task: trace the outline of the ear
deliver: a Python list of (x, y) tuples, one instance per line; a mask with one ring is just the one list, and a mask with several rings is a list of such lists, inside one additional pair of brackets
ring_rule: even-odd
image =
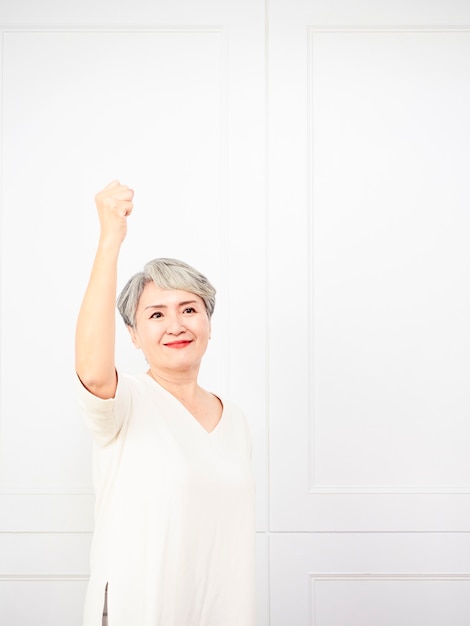
[(127, 329), (130, 335), (132, 342), (137, 349), (141, 348), (139, 339), (135, 329), (127, 324)]

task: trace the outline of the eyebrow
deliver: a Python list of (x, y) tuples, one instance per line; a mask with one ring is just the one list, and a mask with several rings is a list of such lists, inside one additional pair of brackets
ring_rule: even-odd
[[(147, 306), (146, 306), (144, 310), (151, 309), (168, 309), (167, 305), (161, 304), (152, 304)], [(184, 301), (177, 304), (177, 306), (185, 306), (191, 304), (198, 304), (198, 300), (191, 300), (187, 301)]]

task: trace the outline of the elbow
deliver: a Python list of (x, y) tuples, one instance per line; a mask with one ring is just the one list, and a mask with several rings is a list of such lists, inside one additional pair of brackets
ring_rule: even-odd
[(117, 386), (117, 374), (114, 368), (112, 375), (102, 376), (94, 375), (76, 365), (76, 373), (82, 385), (93, 395), (102, 399), (109, 399), (114, 398)]

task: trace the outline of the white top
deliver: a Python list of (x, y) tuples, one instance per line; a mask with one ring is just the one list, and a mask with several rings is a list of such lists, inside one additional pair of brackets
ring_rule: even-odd
[(255, 626), (254, 483), (251, 462), (251, 440), (245, 419), (238, 409), (225, 403), (220, 423), (209, 434), (178, 400), (146, 374), (135, 376), (120, 375), (115, 399), (103, 400), (92, 395), (78, 382), (79, 401), (94, 437), (94, 480), (96, 495), (95, 528), (91, 558), (91, 572), (84, 612), (84, 626), (101, 626), (105, 591), (108, 584), (108, 626)]

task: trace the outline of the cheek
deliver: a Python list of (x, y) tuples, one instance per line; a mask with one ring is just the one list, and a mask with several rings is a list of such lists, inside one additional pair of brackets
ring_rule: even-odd
[(154, 343), (157, 339), (157, 328), (153, 327), (148, 328), (146, 324), (141, 322), (135, 329), (130, 329), (130, 333), (132, 341), (135, 347), (144, 351), (145, 353), (146, 346)]
[(211, 339), (211, 327), (209, 323), (209, 326), (205, 328), (205, 333), (207, 341)]
[(210, 336), (211, 332), (211, 325), (210, 320), (203, 320), (205, 321), (200, 320), (198, 325), (200, 334)]

